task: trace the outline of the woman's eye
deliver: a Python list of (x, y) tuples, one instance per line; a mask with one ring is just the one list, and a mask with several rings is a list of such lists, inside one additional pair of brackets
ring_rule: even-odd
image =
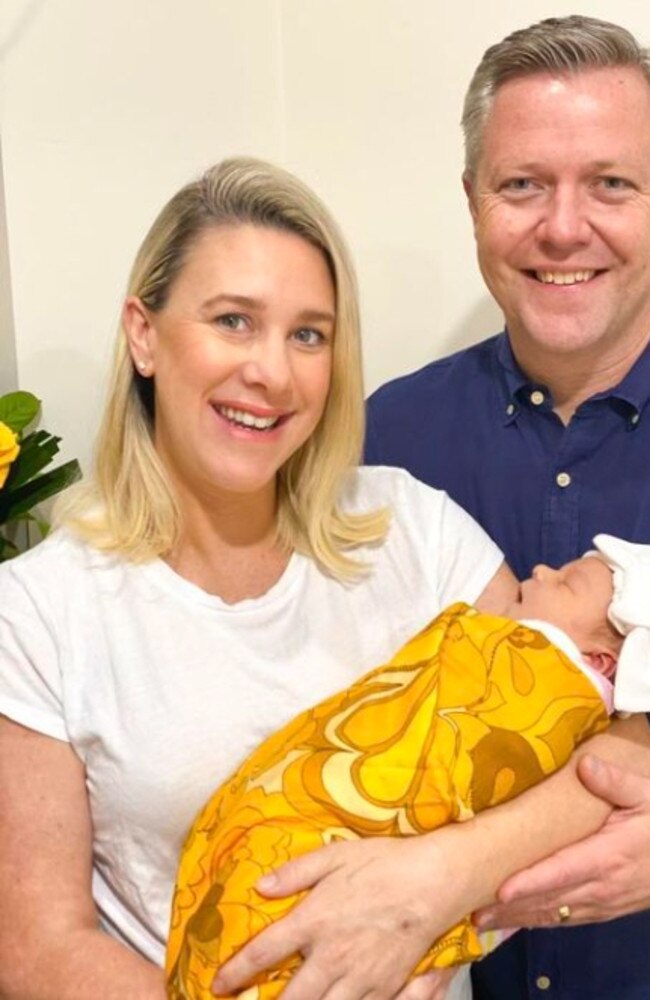
[(230, 331), (238, 331), (246, 329), (246, 322), (245, 317), (239, 314), (231, 313), (216, 316), (216, 324)]
[(324, 335), (321, 331), (311, 328), (301, 328), (294, 333), (294, 338), (302, 345), (311, 347), (314, 346), (318, 346), (325, 343), (326, 339)]

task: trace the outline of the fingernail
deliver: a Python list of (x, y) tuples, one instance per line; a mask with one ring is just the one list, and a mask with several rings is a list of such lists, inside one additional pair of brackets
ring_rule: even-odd
[(258, 880), (256, 884), (256, 888), (263, 891), (273, 889), (277, 883), (277, 877), (274, 873), (270, 873), (265, 875)]

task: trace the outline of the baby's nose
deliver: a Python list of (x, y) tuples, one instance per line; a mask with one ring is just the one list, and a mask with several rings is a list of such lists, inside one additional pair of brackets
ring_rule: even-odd
[(534, 580), (542, 581), (550, 576), (554, 571), (547, 564), (538, 564), (534, 566), (531, 574)]

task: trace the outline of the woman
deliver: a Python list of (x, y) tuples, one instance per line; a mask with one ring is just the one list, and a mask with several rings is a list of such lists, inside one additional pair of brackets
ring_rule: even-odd
[[(191, 819), (209, 793), (261, 740), (297, 713), (384, 660), (443, 606), (459, 598), (497, 611), (512, 592), (512, 579), (493, 543), (452, 501), (396, 470), (356, 470), (363, 425), (357, 310), (352, 267), (334, 223), (318, 200), (292, 176), (254, 160), (232, 160), (219, 164), (170, 200), (144, 241), (131, 276), (93, 478), (74, 492), (62, 516), (63, 530), (0, 571), (0, 896), (0, 995), (7, 999), (130, 998), (153, 1000), (164, 998), (162, 963), (178, 852)], [(457, 843), (438, 834), (409, 841), (352, 845), (351, 864), (371, 872), (342, 914), (340, 898), (325, 909), (349, 939), (375, 934), (372, 971), (380, 979), (376, 997), (433, 998), (434, 985), (417, 981), (402, 990), (404, 979), (429, 941), (475, 904), (488, 901), (504, 870), (494, 864), (488, 878), (475, 874), (484, 845), (462, 851), (448, 901), (432, 904), (427, 875), (458, 854)], [(307, 961), (287, 990), (325, 996), (308, 985), (314, 964)], [(378, 870), (392, 890), (377, 907), (368, 895)], [(529, 859), (513, 850), (512, 866)]]

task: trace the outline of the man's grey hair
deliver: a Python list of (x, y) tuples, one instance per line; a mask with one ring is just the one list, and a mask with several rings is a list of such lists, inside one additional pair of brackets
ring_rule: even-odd
[(595, 68), (616, 67), (638, 67), (650, 85), (650, 50), (639, 45), (633, 35), (622, 27), (599, 19), (578, 15), (546, 19), (511, 34), (502, 41), (487, 49), (471, 81), (464, 103), (462, 121), (465, 143), (465, 171), (470, 178), (474, 173), (479, 159), (483, 130), (498, 88), (510, 79), (541, 73), (567, 74)]

